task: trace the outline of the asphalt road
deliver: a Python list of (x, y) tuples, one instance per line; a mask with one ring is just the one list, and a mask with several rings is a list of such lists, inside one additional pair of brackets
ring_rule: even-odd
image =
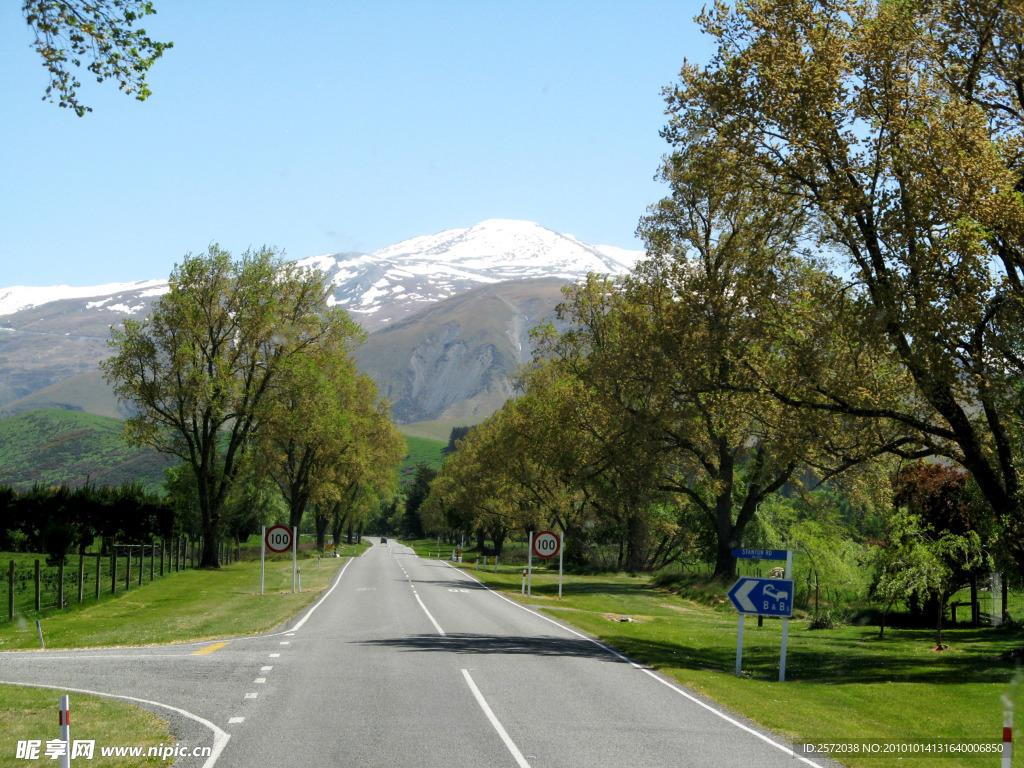
[(213, 746), (211, 757), (182, 757), (175, 765), (226, 768), (325, 766), (435, 766), (453, 763), (490, 768), (683, 768), (689, 766), (784, 768), (832, 763), (795, 756), (784, 743), (568, 627), (487, 589), (469, 575), (436, 560), (419, 559), (408, 547), (393, 543), (375, 546), (345, 566), (322, 597), (281, 631), (259, 636), (152, 648), (0, 653), (0, 680), (126, 697), (170, 720), (172, 731), (184, 746)]

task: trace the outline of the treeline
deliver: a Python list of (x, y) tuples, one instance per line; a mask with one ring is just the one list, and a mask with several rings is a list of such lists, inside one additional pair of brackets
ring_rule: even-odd
[(176, 517), (174, 503), (145, 491), (140, 484), (127, 484), (117, 487), (98, 487), (89, 484), (77, 488), (36, 486), (27, 492), (18, 492), (9, 486), (0, 487), (0, 551), (46, 553), (49, 565), (61, 564), (69, 553), (85, 553), (99, 538), (102, 552), (111, 544), (139, 544), (168, 539), (176, 533)]
[[(616, 564), (631, 571), (655, 569), (672, 562), (708, 562), (718, 578), (735, 575), (734, 547), (792, 545), (824, 561), (853, 542), (847, 564), (863, 568), (870, 558), (871, 592), (886, 602), (926, 594), (941, 603), (964, 578), (990, 567), (1024, 570), (1024, 413), (1021, 382), (1024, 378), (1024, 99), (1018, 63), (1019, 18), (996, 2), (881, 3), (863, 0), (838, 11), (828, 5), (718, 5), (700, 18), (718, 50), (708, 67), (685, 64), (678, 82), (666, 90), (669, 119), (663, 133), (671, 147), (659, 174), (670, 190), (638, 225), (649, 256), (621, 279), (596, 276), (568, 289), (558, 312), (563, 333), (551, 325), (534, 334), (535, 359), (520, 373), (520, 396), (466, 436), (446, 461), (419, 510), (425, 533), (463, 532), (500, 542), (546, 526), (565, 530), (570, 554), (582, 560), (614, 554)], [(958, 475), (938, 481), (929, 467), (951, 468)], [(936, 512), (942, 508), (970, 510), (955, 516)]]

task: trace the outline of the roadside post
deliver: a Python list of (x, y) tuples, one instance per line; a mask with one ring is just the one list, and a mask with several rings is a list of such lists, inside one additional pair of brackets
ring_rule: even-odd
[(265, 569), (265, 556), (268, 549), (274, 553), (282, 553), (287, 552), (289, 548), (293, 549), (293, 587), (291, 591), (295, 592), (296, 564), (294, 551), (297, 538), (297, 528), (292, 529), (284, 525), (274, 525), (268, 529), (264, 525), (261, 548), (261, 561), (260, 594), (264, 595)]
[(64, 742), (64, 749), (60, 756), (61, 760), (60, 764), (62, 768), (70, 768), (70, 752), (71, 748), (70, 729), (69, 722), (70, 718), (69, 705), (69, 699), (68, 695), (61, 695), (59, 698), (59, 739)]
[(1013, 728), (1013, 711), (1012, 704), (1009, 704), (1004, 711), (1001, 763), (1001, 768), (1011, 768), (1012, 760), (1012, 745), (1013, 740), (1012, 736)]
[(527, 596), (531, 596), (532, 582), (532, 557), (533, 553), (534, 531), (529, 531), (528, 552), (527, 583)]
[(559, 599), (561, 599), (562, 589), (562, 559), (561, 554), (563, 538), (551, 531), (543, 531), (536, 534), (531, 534), (531, 540), (529, 558), (532, 578), (532, 555), (535, 554), (539, 557), (547, 559), (559, 555)]
[(298, 580), (297, 557), (298, 535), (298, 526), (292, 528), (292, 563), (293, 567), (292, 572), (293, 577), (292, 582), (292, 592), (296, 594)]
[(783, 618), (783, 632), (780, 657), (780, 682), (785, 681), (785, 673), (789, 618), (792, 614), (794, 587), (792, 579), (792, 550), (734, 549), (731, 554), (740, 559), (755, 559), (786, 560), (785, 579), (769, 579), (753, 577), (741, 577), (728, 592), (728, 596), (738, 612), (736, 676), (741, 676), (744, 620), (745, 615), (777, 616)]

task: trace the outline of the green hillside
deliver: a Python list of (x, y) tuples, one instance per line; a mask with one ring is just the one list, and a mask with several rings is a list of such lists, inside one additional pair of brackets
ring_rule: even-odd
[(39, 409), (0, 419), (0, 484), (8, 484), (25, 491), (34, 484), (80, 486), (88, 480), (99, 485), (118, 485), (124, 482), (140, 481), (153, 490), (163, 486), (164, 470), (169, 464), (169, 459), (151, 450), (129, 447), (121, 437), (122, 421), (115, 419), (86, 413), (53, 409)]
[[(131, 448), (121, 437), (122, 421), (110, 417), (60, 409), (36, 409), (0, 419), (0, 485), (10, 485), (20, 490), (27, 490), (34, 484), (80, 486), (88, 480), (97, 485), (118, 485), (124, 482), (140, 481), (153, 490), (162, 489), (165, 469), (172, 461), (149, 449)], [(408, 452), (400, 468), (401, 482), (411, 481), (417, 465), (423, 463), (438, 469), (447, 441), (407, 435)]]
[(448, 442), (412, 436), (405, 435), (408, 447), (408, 452), (400, 467), (400, 482), (404, 484), (412, 481), (417, 465), (423, 463), (435, 469), (440, 468), (442, 457), (442, 451)]

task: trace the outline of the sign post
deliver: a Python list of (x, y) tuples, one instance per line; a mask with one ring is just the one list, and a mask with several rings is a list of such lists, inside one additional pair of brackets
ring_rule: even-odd
[[(282, 553), (293, 547), (297, 539), (297, 529), (292, 529), (283, 525), (275, 525), (268, 529), (263, 525), (263, 531), (261, 551), (261, 595), (264, 594), (265, 568), (265, 556), (266, 550), (276, 553)], [(295, 590), (295, 558), (293, 552), (293, 593)]]
[[(788, 636), (789, 616), (787, 615), (783, 620), (783, 631), (781, 645), (779, 682), (784, 682), (785, 680), (787, 646)], [(785, 571), (785, 579), (792, 583), (792, 551), (787, 551)]]
[[(292, 566), (293, 564), (292, 573), (293, 577), (292, 584), (292, 591), (294, 594), (297, 590), (298, 579), (297, 560), (298, 529), (297, 526), (292, 528), (292, 551), (293, 559)], [(300, 586), (298, 591), (301, 591)]]
[(558, 555), (560, 568), (559, 573), (559, 599), (561, 599), (562, 585), (562, 559), (561, 554), (563, 538), (551, 531), (546, 530), (535, 534), (531, 532), (530, 547), (528, 558), (530, 570), (530, 580), (532, 584), (532, 558), (533, 554), (546, 559)]
[(532, 584), (532, 559), (534, 547), (534, 532), (530, 530), (529, 535), (528, 558), (527, 581), (527, 596), (531, 596)]
[(60, 764), (62, 768), (70, 768), (70, 753), (71, 749), (70, 728), (70, 711), (69, 698), (66, 694), (59, 697), (59, 739), (64, 742), (64, 749), (60, 756), (61, 758)]
[(788, 619), (792, 614), (794, 590), (794, 584), (791, 579), (792, 571), (792, 551), (783, 550), (735, 549), (731, 551), (736, 558), (755, 559), (786, 559), (785, 579), (768, 579), (752, 577), (741, 577), (728, 592), (728, 596), (738, 612), (736, 675), (741, 676), (744, 616), (748, 614), (783, 617), (783, 633), (780, 660), (780, 682), (785, 680), (786, 653), (788, 636)]

